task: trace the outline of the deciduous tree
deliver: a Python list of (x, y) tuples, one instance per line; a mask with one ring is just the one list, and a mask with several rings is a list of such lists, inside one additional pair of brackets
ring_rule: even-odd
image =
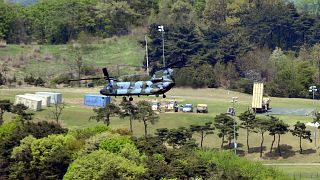
[(54, 103), (53, 108), (51, 110), (52, 115), (57, 124), (59, 123), (59, 120), (62, 114), (65, 107), (65, 103), (64, 102), (62, 103)]
[(139, 179), (138, 177), (143, 174), (146, 170), (143, 165), (137, 164), (135, 162), (128, 159), (120, 155), (108, 152), (104, 150), (98, 150), (77, 159), (70, 165), (67, 172), (62, 179), (70, 180), (75, 179), (83, 180), (90, 179)]

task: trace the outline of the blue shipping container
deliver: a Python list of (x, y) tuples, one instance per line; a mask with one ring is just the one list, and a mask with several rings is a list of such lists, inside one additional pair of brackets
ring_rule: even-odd
[(87, 106), (101, 107), (101, 108), (105, 107), (110, 103), (111, 99), (109, 96), (95, 95), (88, 94), (84, 96), (84, 105)]

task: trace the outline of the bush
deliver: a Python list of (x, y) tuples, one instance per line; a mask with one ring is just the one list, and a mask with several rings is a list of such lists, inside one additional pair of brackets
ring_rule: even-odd
[(289, 178), (284, 175), (281, 172), (271, 168), (268, 168), (257, 162), (252, 162), (244, 158), (235, 155), (231, 152), (227, 151), (222, 151), (202, 150), (196, 151), (197, 156), (207, 162), (211, 162), (215, 163), (220, 177), (218, 179), (249, 179), (266, 180), (264, 179), (285, 180)]
[(58, 84), (69, 84), (69, 80), (71, 79), (69, 74), (60, 74), (60, 75), (54, 78), (51, 82), (51, 83)]

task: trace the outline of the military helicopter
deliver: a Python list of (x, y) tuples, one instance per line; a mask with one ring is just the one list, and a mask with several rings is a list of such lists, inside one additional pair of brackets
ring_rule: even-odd
[(163, 98), (167, 98), (166, 97), (165, 93), (169, 91), (175, 84), (174, 78), (172, 77), (173, 73), (173, 68), (176, 68), (175, 65), (181, 62), (177, 62), (164, 67), (159, 69), (153, 70), (155, 71), (152, 76), (150, 80), (146, 81), (126, 82), (119, 82), (114, 78), (109, 76), (107, 68), (103, 68), (102, 71), (105, 77), (99, 78), (89, 78), (74, 80), (69, 81), (90, 80), (101, 79), (105, 79), (108, 84), (104, 88), (100, 90), (100, 94), (108, 96), (122, 96), (124, 100), (128, 96), (130, 101), (134, 100), (132, 96), (138, 96), (146, 95), (144, 96), (154, 95), (158, 98), (161, 94)]

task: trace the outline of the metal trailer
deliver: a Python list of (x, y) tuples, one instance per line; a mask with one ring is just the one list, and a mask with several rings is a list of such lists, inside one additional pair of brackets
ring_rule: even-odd
[(42, 101), (38, 98), (33, 97), (29, 96), (21, 95), (16, 95), (15, 104), (24, 104), (26, 106), (30, 109), (34, 111), (37, 111), (41, 109), (41, 107)]
[(26, 92), (25, 96), (35, 97), (41, 99), (42, 101), (42, 107), (46, 107), (50, 106), (50, 104), (51, 96), (47, 95), (43, 95), (31, 94), (27, 94)]
[(109, 96), (97, 95), (88, 94), (84, 96), (84, 105), (87, 106), (99, 107), (103, 108), (107, 106), (111, 101), (111, 98)]
[(62, 102), (62, 95), (61, 93), (49, 92), (37, 92), (34, 94), (39, 95), (47, 95), (51, 97), (50, 102), (50, 104), (61, 104)]

